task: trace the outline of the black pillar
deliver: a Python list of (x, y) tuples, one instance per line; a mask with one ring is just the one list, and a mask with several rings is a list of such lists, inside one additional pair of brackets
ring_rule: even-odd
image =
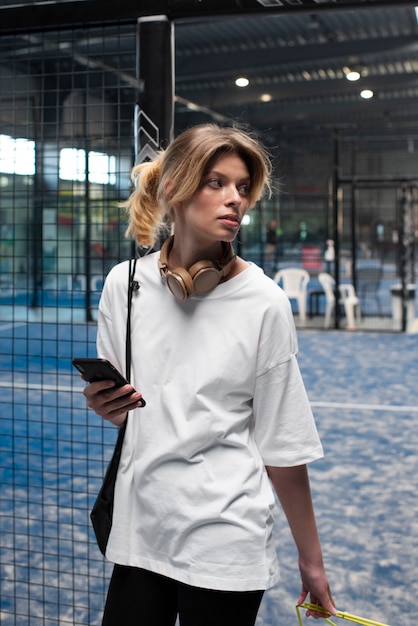
[(135, 158), (137, 163), (153, 159), (156, 152), (161, 148), (165, 148), (172, 141), (174, 117), (174, 36), (173, 25), (165, 15), (159, 15), (138, 19), (137, 54), (137, 76), (142, 88), (138, 96), (135, 125), (136, 139), (136, 151)]
[(400, 266), (400, 271), (402, 302), (402, 332), (406, 331), (411, 320), (408, 319), (409, 305), (410, 299), (415, 299), (415, 288), (410, 286), (415, 284), (415, 237), (414, 214), (413, 202), (414, 194), (414, 188), (404, 184), (401, 189), (400, 206), (399, 234)]
[(340, 324), (339, 299), (340, 265), (340, 257), (341, 223), (341, 197), (340, 174), (340, 136), (338, 130), (334, 130), (332, 150), (333, 154), (332, 159), (331, 199), (333, 215), (333, 236), (335, 251), (334, 271), (335, 285), (334, 327), (338, 329)]
[[(158, 15), (138, 19), (137, 42), (137, 78), (140, 85), (135, 113), (135, 164), (155, 159), (158, 150), (166, 148), (173, 138), (174, 114), (174, 28), (172, 22), (164, 15)], [(155, 250), (159, 248), (163, 242), (164, 236), (160, 242), (154, 246)], [(133, 254), (141, 254), (133, 245)]]

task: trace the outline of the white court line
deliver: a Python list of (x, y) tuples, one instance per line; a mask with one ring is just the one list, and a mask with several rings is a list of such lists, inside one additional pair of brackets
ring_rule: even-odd
[(310, 403), (312, 407), (323, 408), (336, 408), (345, 409), (364, 410), (383, 411), (406, 412), (418, 412), (418, 406), (393, 405), (359, 404), (348, 403), (330, 402), (312, 401)]
[(12, 382), (12, 383), (0, 381), (0, 387), (7, 388), (27, 389), (39, 391), (47, 391), (70, 392), (82, 392), (84, 388), (72, 386), (62, 386), (42, 384), (18, 382)]
[[(343, 409), (365, 411), (363, 410), (382, 411), (405, 412), (418, 412), (418, 406), (394, 405), (364, 404), (334, 402), (310, 401), (311, 407), (322, 408)], [(40, 391), (76, 392), (82, 392), (84, 388), (72, 386), (63, 386), (18, 382), (9, 383), (0, 381), (0, 387), (9, 388), (12, 386), (13, 388), (30, 389)]]
[(0, 332), (6, 331), (18, 327), (27, 325), (27, 323), (25, 322), (11, 322), (13, 323), (8, 323), (0, 324)]

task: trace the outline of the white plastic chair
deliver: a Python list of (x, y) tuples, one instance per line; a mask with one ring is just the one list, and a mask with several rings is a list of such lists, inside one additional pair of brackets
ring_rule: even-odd
[[(356, 294), (354, 286), (348, 283), (338, 285), (340, 295), (339, 302), (344, 308), (345, 315), (347, 319), (347, 329), (353, 330), (356, 329), (356, 320), (358, 324), (361, 320), (360, 305), (360, 301)], [(319, 273), (318, 279), (325, 293), (326, 305), (324, 327), (329, 328), (331, 320), (331, 315), (335, 307), (335, 280), (329, 273)]]
[(273, 280), (278, 284), (280, 284), (289, 299), (293, 299), (297, 300), (299, 319), (303, 324), (306, 320), (307, 292), (307, 286), (310, 279), (310, 276), (307, 270), (300, 268), (286, 268), (277, 272)]

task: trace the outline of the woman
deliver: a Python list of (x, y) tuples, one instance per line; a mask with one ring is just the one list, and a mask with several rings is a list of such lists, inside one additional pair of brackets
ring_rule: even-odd
[[(108, 593), (103, 621), (103, 626), (173, 626), (178, 614), (181, 626), (253, 626), (264, 590), (278, 581), (276, 550), (272, 538), (274, 499), (271, 484), (280, 498), (298, 549), (302, 587), (299, 604), (308, 597), (334, 614), (311, 502), (306, 463), (321, 457), (322, 450), (296, 360), (297, 344), (290, 305), (281, 289), (256, 266), (234, 255), (232, 245), (243, 218), (269, 185), (270, 164), (264, 148), (252, 137), (234, 128), (221, 128), (211, 124), (194, 127), (180, 134), (154, 162), (141, 164), (134, 169), (135, 189), (126, 204), (130, 218), (128, 231), (142, 246), (153, 243), (164, 220), (173, 222), (174, 234), (159, 251), (138, 260), (135, 278), (141, 286), (134, 296), (132, 315), (132, 385), (117, 390), (110, 381), (94, 382), (85, 388), (88, 405), (105, 419), (120, 427), (130, 411), (116, 486), (113, 524), (106, 555), (115, 565)], [(98, 353), (123, 371), (125, 344), (126, 297), (128, 262), (117, 265), (108, 275), (99, 307)], [(143, 393), (147, 407), (140, 408)], [(307, 611), (317, 618), (324, 614)]]

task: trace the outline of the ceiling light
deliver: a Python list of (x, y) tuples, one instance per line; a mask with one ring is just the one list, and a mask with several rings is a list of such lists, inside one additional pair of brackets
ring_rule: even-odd
[(346, 75), (346, 79), (350, 81), (355, 81), (359, 80), (361, 76), (359, 71), (354, 70), (350, 70)]
[(272, 99), (272, 95), (267, 93), (260, 95), (260, 100), (263, 102), (270, 102)]
[(415, 12), (417, 21), (418, 23), (418, 6), (415, 7)]
[(372, 90), (368, 89), (365, 89), (360, 92), (360, 96), (364, 99), (369, 99), (373, 98), (374, 94)]
[(240, 77), (235, 80), (235, 82), (236, 86), (241, 87), (247, 87), (249, 84), (249, 80), (245, 77)]
[(360, 79), (361, 78), (361, 74), (359, 70), (351, 68), (347, 66), (343, 68), (344, 75), (345, 73), (345, 78), (350, 81), (356, 81)]

